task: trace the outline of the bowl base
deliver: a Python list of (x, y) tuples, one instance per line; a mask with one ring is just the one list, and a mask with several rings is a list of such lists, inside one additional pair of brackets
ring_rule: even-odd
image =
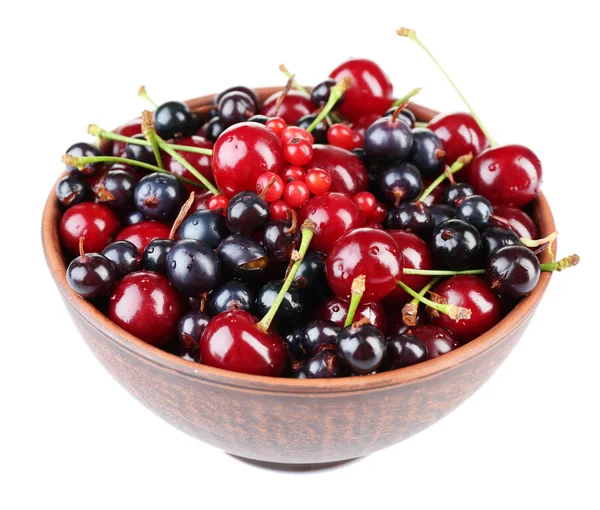
[(227, 454), (234, 458), (245, 463), (261, 468), (275, 471), (288, 472), (305, 472), (326, 470), (333, 469), (355, 462), (361, 459), (362, 457), (331, 462), (317, 463), (295, 464), (282, 463), (263, 461), (248, 458), (232, 454)]

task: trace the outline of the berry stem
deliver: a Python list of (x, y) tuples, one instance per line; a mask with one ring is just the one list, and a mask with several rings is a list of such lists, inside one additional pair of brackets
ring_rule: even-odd
[[(418, 311), (419, 299), (414, 297), (409, 303), (405, 304), (402, 310), (402, 319), (404, 323), (408, 326), (416, 326), (417, 324), (416, 319)], [(418, 296), (423, 297), (431, 287), (435, 285), (442, 277), (436, 276), (427, 284), (419, 291)]]
[[(147, 146), (151, 146), (150, 142), (146, 140), (124, 136), (110, 131), (107, 131), (94, 124), (90, 124), (88, 127), (88, 133), (103, 139), (118, 141), (135, 145)], [(172, 149), (184, 152), (188, 152), (201, 154), (211, 156), (213, 151), (210, 149), (173, 144), (168, 144)]]
[(350, 86), (353, 80), (349, 77), (345, 77), (334, 86), (331, 89), (329, 98), (325, 106), (307, 129), (308, 132), (312, 132), (326, 116), (330, 113), (332, 109), (345, 92)]
[(446, 303), (437, 303), (428, 299), (416, 292), (401, 281), (396, 281), (397, 285), (404, 289), (411, 296), (427, 306), (447, 315), (454, 320), (458, 320), (469, 319), (471, 316), (471, 310), (466, 308), (460, 307)]
[(292, 80), (292, 83), (293, 87), (309, 97), (311, 95), (309, 91), (294, 79), (295, 75), (290, 72), (283, 63), (279, 67), (280, 71), (289, 79), (287, 80)]
[(288, 80), (281, 93), (277, 99), (274, 110), (273, 117), (276, 117), (283, 102), (287, 96), (292, 87), (294, 79), (294, 74)]
[(142, 131), (147, 140), (149, 141), (152, 147), (155, 158), (158, 166), (162, 169), (164, 169), (164, 165), (160, 153), (160, 151), (156, 137), (156, 133), (153, 122), (152, 113), (145, 109), (142, 113)]
[(142, 85), (138, 90), (138, 96), (148, 101), (155, 109), (157, 108), (157, 104), (148, 94), (144, 85)]
[(405, 95), (400, 98), (395, 100), (392, 106), (398, 106), (403, 103), (408, 102), (408, 100), (417, 95), (422, 89), (422, 87), (419, 87), (412, 90)]
[(439, 276), (471, 275), (485, 274), (485, 269), (475, 269), (458, 271), (450, 270), (430, 270), (420, 269), (404, 268), (402, 273), (409, 275)]
[(80, 258), (83, 259), (84, 259), (86, 254), (84, 249), (84, 245), (85, 237), (83, 236), (82, 235), (79, 239), (79, 250)]
[(423, 192), (421, 196), (418, 199), (418, 201), (424, 201), (435, 189), (439, 185), (445, 180), (447, 179), (449, 174), (452, 175), (462, 169), (472, 161), (473, 157), (471, 153), (458, 158), (450, 167), (448, 171), (444, 170), (444, 172), (437, 177)]
[(431, 52), (427, 48), (417, 37), (415, 30), (406, 28), (401, 28), (397, 30), (397, 34), (404, 37), (407, 37), (413, 41), (422, 48), (442, 73), (460, 97), (469, 110), (488, 140), (492, 146), (496, 146), (497, 144), (473, 108), (451, 78)]
[(168, 239), (170, 240), (174, 240), (177, 231), (186, 217), (189, 211), (193, 204), (195, 198), (195, 194), (192, 190), (189, 197), (183, 205), (180, 210), (174, 222), (170, 231)]
[(540, 269), (543, 271), (561, 271), (570, 267), (575, 266), (579, 263), (580, 259), (578, 255), (574, 254), (563, 258), (558, 261), (540, 264)]
[(301, 264), (303, 258), (307, 251), (314, 234), (315, 226), (314, 222), (309, 218), (301, 225), (301, 233), (302, 237), (300, 246), (298, 251), (293, 251), (293, 257), (296, 259), (287, 276), (279, 293), (270, 309), (265, 315), (257, 324), (257, 328), (266, 333), (269, 329), (273, 320), (291, 285)]
[(391, 118), (391, 122), (394, 123), (396, 122), (398, 117), (403, 109), (405, 109), (409, 102), (405, 101), (401, 103), (400, 103), (394, 111)]
[(348, 310), (344, 325), (344, 327), (348, 327), (352, 324), (356, 311), (360, 303), (362, 297), (365, 291), (366, 275), (360, 275), (354, 279), (351, 285), (351, 299)]

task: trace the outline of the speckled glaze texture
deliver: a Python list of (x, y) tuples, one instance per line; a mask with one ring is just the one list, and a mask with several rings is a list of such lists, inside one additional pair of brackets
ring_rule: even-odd
[[(49, 269), (73, 320), (87, 344), (104, 367), (141, 403), (179, 429), (203, 441), (235, 455), (268, 462), (301, 464), (334, 462), (363, 456), (401, 441), (434, 423), (456, 408), (480, 387), (506, 358), (524, 332), (551, 278), (551, 273), (543, 273), (537, 288), (499, 323), (482, 336), (446, 355), (411, 367), (375, 375), (328, 380), (295, 380), (239, 374), (205, 366), (181, 359), (146, 344), (121, 329), (69, 288), (65, 279), (65, 264), (58, 238), (59, 210), (52, 192), (44, 210), (42, 230), (43, 245)], [(543, 236), (555, 230), (552, 215), (544, 195), (534, 201), (534, 217)], [(416, 105), (411, 107), (420, 120), (430, 120), (436, 112)], [(189, 101), (192, 106), (209, 103), (211, 95)], [(278, 89), (258, 89), (262, 100)]]

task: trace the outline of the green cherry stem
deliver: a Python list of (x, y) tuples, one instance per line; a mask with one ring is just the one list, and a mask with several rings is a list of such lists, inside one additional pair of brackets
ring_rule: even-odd
[(351, 285), (351, 299), (347, 314), (344, 325), (344, 327), (348, 327), (352, 324), (355, 314), (365, 290), (366, 276), (364, 275), (360, 275), (354, 279)]
[(437, 303), (422, 296), (402, 282), (397, 280), (397, 285), (404, 289), (411, 296), (427, 306), (447, 315), (454, 320), (458, 320), (469, 319), (471, 316), (471, 310), (466, 308), (460, 307), (446, 303)]
[(146, 138), (151, 144), (156, 161), (158, 166), (162, 169), (164, 169), (164, 165), (160, 153), (160, 149), (157, 140), (152, 115), (152, 113), (145, 109), (142, 113), (142, 132)]
[(541, 271), (561, 271), (570, 267), (576, 266), (579, 262), (580, 258), (577, 254), (573, 254), (563, 258), (555, 262), (540, 264)]
[[(414, 297), (409, 303), (405, 304), (402, 310), (402, 319), (404, 323), (408, 326), (417, 326), (416, 318), (418, 312), (419, 298)], [(418, 296), (423, 297), (428, 292), (430, 288), (434, 286), (442, 277), (436, 276), (419, 291)]]
[(287, 78), (292, 80), (292, 85), (293, 87), (309, 97), (311, 96), (310, 92), (307, 89), (294, 79), (292, 79), (296, 76), (290, 72), (283, 63), (279, 67), (280, 70)]
[[(105, 130), (94, 124), (90, 124), (88, 127), (88, 133), (99, 138), (127, 143), (135, 145), (146, 146), (152, 146), (149, 141), (137, 138), (128, 137), (109, 131)], [(189, 152), (211, 156), (213, 151), (210, 149), (173, 144), (169, 144), (169, 148), (183, 152)]]
[(418, 94), (422, 89), (422, 87), (420, 87), (412, 90), (404, 96), (400, 98), (395, 100), (392, 106), (396, 107), (403, 103), (408, 101), (410, 99)]
[(415, 30), (402, 27), (404, 28), (397, 29), (397, 34), (404, 37), (407, 37), (413, 41), (422, 48), (446, 78), (465, 104), (489, 141), (492, 146), (496, 146), (497, 144), (473, 108), (454, 82), (435, 57), (417, 37)]
[(266, 333), (269, 329), (274, 318), (278, 310), (284, 299), (286, 294), (295, 278), (296, 274), (307, 251), (314, 234), (315, 226), (314, 222), (309, 218), (301, 225), (301, 243), (298, 251), (294, 250), (292, 253), (292, 257), (295, 261), (290, 270), (272, 306), (262, 319), (256, 325), (258, 329)]
[(438, 186), (445, 180), (448, 178), (448, 175), (452, 175), (462, 169), (472, 161), (473, 157), (471, 153), (460, 157), (453, 163), (448, 172), (445, 171), (441, 174), (426, 188), (418, 199), (418, 201), (424, 201), (435, 189)]
[(345, 92), (350, 86), (353, 80), (349, 77), (345, 77), (331, 88), (329, 99), (324, 107), (315, 119), (307, 129), (308, 132), (312, 132), (312, 130), (322, 122), (325, 117), (330, 113), (332, 109)]
[(138, 90), (138, 96), (144, 99), (150, 103), (155, 109), (157, 108), (157, 104), (148, 94), (146, 90), (145, 86), (142, 85)]

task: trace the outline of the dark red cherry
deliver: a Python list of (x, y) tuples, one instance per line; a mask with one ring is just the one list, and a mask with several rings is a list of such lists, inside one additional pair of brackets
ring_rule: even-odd
[(226, 89), (221, 92), (214, 97), (213, 102), (217, 106), (221, 98), (225, 95), (230, 92), (237, 91), (242, 92), (246, 94), (251, 98), (255, 108), (257, 110), (260, 104), (259, 99), (257, 92), (253, 89), (249, 87), (241, 85), (236, 85), (238, 86), (233, 86)]
[(66, 211), (61, 219), (59, 230), (62, 244), (67, 250), (74, 254), (79, 252), (79, 237), (85, 237), (84, 248), (85, 253), (100, 253), (115, 237), (121, 228), (119, 220), (114, 211), (103, 205), (91, 202), (84, 202), (73, 206)]
[[(313, 313), (313, 318), (327, 320), (336, 323), (338, 326), (343, 327), (348, 311), (349, 303), (346, 301), (336, 296), (331, 296), (318, 304)], [(373, 326), (382, 331), (386, 331), (386, 315), (384, 307), (381, 303), (368, 303), (366, 304), (360, 303), (355, 313), (354, 320), (357, 321), (363, 318), (367, 318)]]
[(328, 350), (323, 350), (318, 352), (306, 362), (304, 369), (297, 372), (300, 374), (305, 374), (306, 377), (310, 379), (315, 378), (333, 378), (345, 375), (345, 368), (339, 356), (336, 352)]
[(537, 284), (541, 274), (539, 261), (535, 254), (529, 249), (523, 246), (507, 246), (499, 249), (491, 256), (487, 263), (486, 275), (491, 287), (497, 292), (503, 296), (518, 298), (525, 296), (533, 290)]
[(281, 375), (286, 367), (287, 353), (285, 345), (278, 333), (272, 330), (266, 333), (262, 331), (256, 326), (258, 319), (247, 312), (238, 310), (225, 312), (214, 317), (207, 326), (200, 341), (200, 353), (203, 364), (241, 373), (276, 377)]
[(416, 337), (423, 342), (427, 351), (428, 359), (436, 358), (455, 349), (460, 345), (451, 332), (444, 328), (436, 325), (425, 324), (409, 328), (408, 334)]
[[(494, 215), (492, 218), (492, 223), (493, 225), (505, 228), (509, 227), (512, 230), (521, 238), (530, 239), (539, 239), (539, 232), (536, 225), (529, 215), (519, 208), (504, 205), (494, 206)], [(508, 225), (503, 221), (504, 220), (508, 220)]]
[[(86, 142), (80, 142), (74, 144), (67, 149), (66, 154), (70, 155), (77, 158), (80, 157), (97, 157), (102, 155), (100, 149), (96, 146)], [(88, 163), (79, 169), (75, 166), (69, 165), (65, 165), (68, 172), (77, 172), (86, 175), (92, 175), (102, 168), (102, 163)]]
[(370, 228), (360, 228), (348, 232), (335, 243), (328, 253), (326, 263), (326, 274), (329, 286), (336, 295), (344, 299), (350, 299), (352, 280), (361, 275), (366, 276), (366, 288), (362, 298), (363, 303), (380, 301), (394, 289), (396, 282), (401, 275), (403, 264), (402, 253), (391, 235), (382, 230)]
[(192, 206), (190, 207), (189, 214), (191, 214), (196, 211), (208, 209), (208, 204), (209, 200), (215, 196), (210, 190), (203, 191), (197, 190)]
[(94, 298), (108, 296), (113, 290), (117, 282), (117, 273), (115, 268), (111, 261), (102, 255), (97, 253), (90, 253), (88, 254), (83, 254), (71, 261), (66, 272), (66, 278), (70, 287), (81, 296), (85, 298)]
[(280, 174), (287, 165), (283, 151), (283, 145), (278, 136), (259, 123), (249, 122), (243, 122), (232, 126), (223, 132), (214, 145), (212, 160), (212, 168), (215, 181), (222, 192), (230, 198), (242, 191), (254, 190), (259, 176), (267, 171)]
[(313, 146), (313, 155), (311, 161), (303, 167), (307, 173), (311, 170), (317, 168), (324, 170), (331, 176), (331, 185), (329, 191), (334, 192), (345, 193), (352, 196), (361, 191), (366, 191), (368, 184), (368, 176), (366, 167), (359, 157), (347, 150), (329, 145), (320, 145), (318, 144)]
[(445, 328), (449, 330), (462, 345), (484, 333), (500, 321), (502, 314), (501, 302), (498, 296), (487, 284), (482, 278), (470, 275), (457, 275), (439, 284), (432, 291), (442, 298), (443, 302), (469, 309), (471, 313), (470, 319), (454, 320), (445, 314), (429, 311), (432, 323)]
[(124, 228), (118, 235), (115, 240), (119, 241), (123, 240), (128, 241), (134, 244), (140, 253), (144, 253), (145, 248), (150, 242), (156, 239), (168, 239), (170, 232), (170, 227), (162, 223), (151, 221), (143, 221)]
[(144, 341), (157, 347), (163, 347), (177, 331), (177, 325), (181, 315), (180, 297), (172, 287), (165, 276), (145, 270), (128, 274), (119, 282), (110, 298), (108, 315), (111, 320), (124, 329)]
[(313, 197), (299, 210), (299, 223), (301, 224), (309, 217), (315, 224), (315, 233), (311, 243), (312, 249), (326, 253), (340, 237), (350, 230), (364, 226), (365, 222), (364, 215), (358, 205), (347, 195), (340, 193), (329, 193)]
[[(432, 254), (426, 242), (416, 235), (407, 231), (395, 230), (387, 230), (388, 234), (395, 240), (402, 254), (403, 264), (404, 268), (419, 269), (434, 269), (434, 263)], [(429, 282), (430, 277), (422, 275), (407, 275), (401, 274), (399, 280), (412, 289), (418, 291)], [(413, 299), (401, 287), (396, 286), (386, 298), (386, 302), (401, 303), (405, 303)]]
[(529, 203), (538, 196), (542, 179), (542, 169), (540, 159), (529, 149), (520, 145), (507, 145), (490, 148), (479, 154), (466, 169), (466, 177), (477, 193), (483, 195), (494, 205), (510, 205), (521, 207)]
[(178, 354), (182, 356), (186, 355), (195, 361), (199, 361), (199, 343), (202, 335), (210, 319), (209, 314), (195, 310), (186, 313), (178, 322), (177, 333), (179, 344)]
[[(114, 130), (115, 133), (126, 137), (133, 137), (142, 133), (142, 123), (141, 118), (136, 118), (122, 125)], [(111, 149), (112, 155), (118, 157), (124, 157), (126, 152), (126, 142), (114, 141), (113, 140)]]
[(385, 340), (383, 334), (376, 328), (369, 324), (360, 325), (357, 323), (344, 328), (340, 333), (338, 337), (337, 351), (343, 361), (354, 374), (365, 375), (371, 373), (379, 368), (384, 358), (385, 348)]
[(483, 132), (471, 114), (463, 112), (455, 112), (457, 113), (441, 114), (437, 115), (428, 125), (428, 129), (434, 132), (441, 141), (446, 154), (445, 160), (448, 164), (452, 164), (461, 156), (471, 153), (474, 157), (487, 147), (488, 143), (486, 138)]
[(393, 370), (413, 365), (427, 360), (427, 349), (423, 341), (414, 336), (406, 334), (397, 334), (386, 339), (386, 347), (383, 365), (386, 370)]
[[(202, 175), (212, 183), (215, 183), (211, 165), (211, 156), (189, 152), (181, 151), (177, 153), (184, 158), (189, 163)], [(166, 153), (163, 157), (165, 168), (175, 175), (199, 182), (197, 178), (179, 163)], [(190, 147), (212, 149), (213, 143), (199, 136), (191, 136), (182, 138), (177, 140), (177, 144)], [(189, 192), (194, 191), (198, 192), (198, 188), (184, 183)]]
[(343, 63), (330, 73), (330, 77), (338, 81), (350, 76), (352, 80), (350, 87), (344, 94), (344, 103), (339, 111), (342, 116), (350, 120), (354, 120), (367, 115), (381, 115), (390, 107), (394, 100), (393, 85), (389, 79), (375, 62), (365, 59), (352, 59)]
[[(300, 118), (313, 112), (315, 108), (309, 97), (298, 91), (294, 90), (290, 90), (286, 96), (277, 112), (277, 116), (283, 118), (288, 125), (295, 125), (300, 119)], [(265, 100), (259, 113), (272, 118), (276, 114), (275, 109), (277, 101), (282, 92), (280, 91), (274, 93)]]
[(116, 270), (118, 278), (122, 278), (125, 275), (140, 269), (142, 258), (136, 247), (128, 241), (119, 241), (108, 244), (101, 254), (111, 261)]
[(317, 352), (324, 349), (334, 349), (337, 342), (338, 335), (341, 330), (340, 326), (328, 320), (317, 319), (309, 322), (302, 331), (302, 351), (306, 357), (311, 357)]

